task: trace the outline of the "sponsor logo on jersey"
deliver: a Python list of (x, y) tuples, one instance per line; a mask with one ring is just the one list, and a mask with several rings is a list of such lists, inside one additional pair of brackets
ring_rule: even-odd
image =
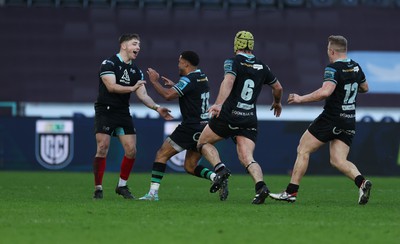
[(340, 113), (340, 117), (348, 119), (352, 119), (355, 118), (355, 114), (352, 114)]
[(230, 71), (232, 71), (233, 61), (234, 60), (228, 59), (230, 60), (226, 60), (224, 63), (224, 68), (225, 72)]
[(345, 111), (355, 110), (355, 105), (353, 104), (351, 105), (342, 105), (342, 110)]
[(187, 86), (190, 81), (191, 80), (187, 79), (187, 77), (182, 77), (179, 81), (179, 82), (174, 86), (180, 90), (182, 90)]
[(342, 72), (346, 73), (353, 72), (357, 72), (355, 73), (359, 72), (359, 68), (360, 67), (356, 66), (355, 67), (347, 69), (342, 69)]
[(254, 108), (254, 104), (249, 104), (238, 102), (236, 107), (242, 109), (246, 110), (250, 110)]
[(120, 80), (120, 82), (126, 84), (130, 84), (130, 78), (127, 70), (125, 69), (123, 73), (123, 75)]
[(104, 65), (108, 63), (112, 65), (114, 65), (114, 63), (112, 61), (108, 60), (104, 60), (102, 63), (102, 65)]
[(71, 161), (73, 157), (73, 122), (70, 120), (37, 120), (36, 123), (36, 148), (35, 152), (37, 161), (45, 168), (55, 170), (65, 168)]
[(263, 66), (260, 64), (254, 64), (253, 67), (253, 69), (259, 70), (263, 69)]
[(243, 66), (245, 66), (249, 68), (253, 68), (253, 64), (250, 64), (241, 62), (240, 64)]
[(327, 80), (334, 80), (334, 78), (336, 70), (332, 68), (328, 67), (325, 70), (324, 75), (324, 79)]
[(236, 110), (232, 110), (231, 114), (235, 116), (254, 116), (255, 114), (253, 111), (249, 112), (238, 111)]
[(197, 82), (203, 82), (208, 81), (208, 79), (206, 76), (205, 78), (201, 78), (197, 79)]

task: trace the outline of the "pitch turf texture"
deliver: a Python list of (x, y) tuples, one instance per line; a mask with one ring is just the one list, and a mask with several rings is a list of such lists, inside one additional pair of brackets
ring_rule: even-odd
[[(137, 200), (126, 200), (114, 193), (114, 188), (119, 175), (106, 172), (104, 180), (104, 200), (92, 200), (93, 188), (93, 179), (91, 173), (25, 172), (0, 172), (0, 243), (97, 243), (264, 243), (399, 243), (400, 215), (400, 178), (370, 177), (373, 185), (370, 201), (366, 206), (357, 205), (358, 191), (352, 182), (343, 176), (306, 176), (301, 184), (300, 194), (296, 203), (278, 202), (269, 198), (264, 205), (250, 205), (254, 193), (252, 181), (248, 175), (232, 175), (230, 179), (230, 195), (227, 201), (221, 202), (216, 194), (209, 193), (210, 182), (184, 174), (165, 174), (160, 190), (160, 202), (145, 202)], [(138, 198), (148, 191), (150, 174), (137, 174), (133, 173), (129, 183), (133, 194)], [(265, 176), (266, 181), (273, 192), (282, 191), (288, 182), (289, 176)]]

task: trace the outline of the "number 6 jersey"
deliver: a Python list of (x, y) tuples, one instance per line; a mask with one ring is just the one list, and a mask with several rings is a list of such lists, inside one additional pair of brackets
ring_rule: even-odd
[(224, 103), (221, 110), (220, 116), (227, 121), (230, 125), (245, 128), (257, 128), (256, 102), (264, 84), (271, 85), (278, 81), (274, 74), (270, 71), (269, 67), (259, 60), (252, 54), (239, 53), (233, 58), (225, 60), (224, 67), (225, 74), (229, 73), (235, 76), (235, 81), (231, 92)]

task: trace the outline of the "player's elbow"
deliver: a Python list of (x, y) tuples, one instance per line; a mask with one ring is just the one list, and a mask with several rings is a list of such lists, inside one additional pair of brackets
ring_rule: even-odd
[(280, 82), (278, 81), (277, 81), (272, 85), (272, 88), (275, 92), (280, 93), (278, 92), (283, 92), (283, 88)]
[(368, 84), (361, 84), (363, 85), (359, 86), (358, 92), (363, 93), (367, 93), (369, 90)]
[(163, 97), (168, 101), (171, 101), (175, 99), (175, 97), (171, 94), (167, 94)]
[(114, 93), (114, 89), (115, 90), (111, 85), (110, 87), (106, 87), (108, 92), (110, 93)]
[(328, 98), (330, 94), (325, 92), (320, 94), (322, 95), (320, 96), (321, 98), (321, 100)]
[(319, 92), (316, 100), (319, 101), (323, 100), (327, 98), (331, 95), (331, 92), (330, 92), (326, 90), (322, 90), (324, 91)]
[(167, 100), (167, 101), (171, 101), (175, 99), (179, 96), (174, 90), (171, 89), (166, 92), (162, 94), (163, 98)]
[(274, 93), (277, 94), (281, 94), (279, 95), (283, 94), (283, 88), (280, 84), (278, 87), (274, 88)]
[(279, 81), (277, 82), (276, 83), (272, 85), (272, 92), (274, 97), (279, 99), (279, 101), (282, 96), (283, 92), (283, 88), (281, 84), (280, 85)]

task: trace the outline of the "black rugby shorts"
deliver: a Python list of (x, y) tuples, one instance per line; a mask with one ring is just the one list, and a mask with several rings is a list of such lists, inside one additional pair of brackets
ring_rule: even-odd
[(309, 132), (315, 137), (319, 140), (325, 143), (335, 139), (341, 140), (342, 141), (350, 147), (355, 134), (355, 130), (351, 130), (342, 128), (337, 124), (335, 122), (331, 121), (325, 117), (319, 116), (311, 123), (308, 129)]

